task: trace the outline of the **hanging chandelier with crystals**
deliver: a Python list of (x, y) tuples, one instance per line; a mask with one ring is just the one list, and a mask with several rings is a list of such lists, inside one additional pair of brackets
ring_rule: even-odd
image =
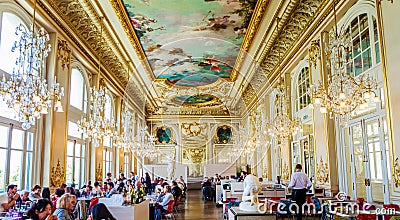
[(327, 72), (329, 70), (326, 84), (320, 81), (316, 86), (311, 86), (310, 91), (312, 95), (313, 104), (320, 107), (320, 112), (325, 113), (330, 112), (330, 117), (333, 114), (338, 115), (345, 120), (348, 118), (349, 114), (358, 108), (360, 109), (364, 109), (368, 107), (368, 102), (381, 102), (376, 92), (378, 85), (375, 79), (368, 75), (362, 75), (356, 78), (351, 76), (353, 75), (346, 70), (352, 69), (351, 54), (353, 48), (351, 38), (348, 32), (343, 34), (339, 34), (337, 26), (335, 4), (334, 7), (334, 20), (335, 24), (333, 33), (330, 34), (329, 38), (329, 42), (326, 46), (324, 51), (327, 58)]
[(64, 95), (64, 89), (57, 82), (54, 76), (54, 82), (49, 86), (44, 78), (46, 58), (51, 50), (51, 45), (48, 44), (49, 36), (42, 27), (36, 32), (35, 27), (36, 0), (35, 2), (32, 23), (28, 30), (22, 23), (17, 27), (15, 33), (21, 37), (16, 41), (12, 47), (12, 52), (20, 53), (15, 62), (16, 66), (13, 71), (9, 79), (4, 75), (0, 83), (0, 93), (9, 108), (14, 110), (19, 121), (22, 122), (22, 129), (27, 130), (35, 124), (35, 120), (40, 118), (44, 114), (48, 114), (48, 110), (54, 103), (54, 110), (57, 112), (63, 112), (61, 103), (61, 99)]
[(78, 131), (84, 134), (84, 137), (89, 139), (95, 146), (99, 146), (102, 142), (105, 137), (111, 137), (114, 135), (113, 130), (115, 127), (115, 123), (113, 119), (107, 119), (105, 115), (106, 110), (107, 98), (106, 99), (107, 88), (102, 81), (98, 90), (94, 88), (90, 88), (90, 93), (89, 104), (90, 114), (82, 116), (81, 120), (77, 121), (78, 127)]
[(124, 151), (128, 152), (133, 150), (135, 141), (134, 138), (134, 129), (135, 123), (134, 116), (129, 110), (125, 110), (122, 114), (122, 126), (123, 130), (118, 135), (118, 131), (117, 127), (112, 138), (113, 140), (113, 145), (119, 148), (124, 148)]
[(155, 144), (156, 139), (154, 135), (152, 135), (148, 132), (147, 127), (143, 127), (139, 129), (139, 133), (137, 137), (136, 136), (136, 141), (134, 145), (133, 151), (137, 154), (137, 156), (144, 158), (149, 158), (151, 161), (161, 155), (161, 153), (158, 149)]
[(287, 113), (286, 94), (286, 88), (283, 81), (277, 86), (277, 92), (274, 104), (277, 108), (276, 109), (276, 116), (267, 126), (268, 133), (273, 137), (275, 137), (281, 140), (285, 140), (290, 139), (291, 135), (295, 135), (297, 132), (302, 131), (301, 121), (297, 118), (291, 120)]

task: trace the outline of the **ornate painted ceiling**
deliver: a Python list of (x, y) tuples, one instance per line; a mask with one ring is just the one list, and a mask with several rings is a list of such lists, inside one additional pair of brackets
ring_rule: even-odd
[[(98, 54), (101, 58), (105, 76), (118, 85), (139, 106), (146, 110), (147, 116), (168, 115), (210, 115), (231, 116), (237, 113), (241, 114), (256, 101), (259, 94), (265, 89), (277, 74), (277, 68), (298, 50), (329, 12), (328, 0), (287, 0), (283, 1), (259, 0), (112, 0), (105, 1), (91, 0), (42, 0), (37, 2), (74, 43), (96, 65)], [(275, 16), (280, 16), (279, 30), (275, 31)], [(101, 17), (107, 18), (102, 21)]]
[(147, 59), (156, 78), (168, 80), (170, 84), (185, 87), (194, 87), (210, 85), (220, 79), (227, 79), (231, 78), (232, 71), (249, 22), (250, 13), (242, 13), (247, 10), (252, 11), (256, 4), (257, 0), (249, 1), (229, 0), (167, 0), (123, 0), (126, 9), (131, 23), (147, 57)]

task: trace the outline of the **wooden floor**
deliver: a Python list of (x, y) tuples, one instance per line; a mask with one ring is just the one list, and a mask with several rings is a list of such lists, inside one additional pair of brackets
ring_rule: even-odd
[(222, 207), (218, 208), (217, 209), (215, 201), (206, 201), (202, 200), (201, 190), (189, 190), (187, 193), (187, 197), (185, 201), (180, 204), (180, 210), (178, 213), (174, 213), (175, 219), (180, 220), (184, 219), (189, 220), (199, 220), (203, 219), (212, 220), (222, 220)]

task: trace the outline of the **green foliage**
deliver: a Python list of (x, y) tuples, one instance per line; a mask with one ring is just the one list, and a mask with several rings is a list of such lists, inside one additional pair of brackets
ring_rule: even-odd
[(247, 28), (251, 20), (252, 15), (257, 3), (257, 0), (239, 0), (240, 4), (241, 7), (231, 12), (233, 14), (237, 14), (243, 19), (242, 28)]

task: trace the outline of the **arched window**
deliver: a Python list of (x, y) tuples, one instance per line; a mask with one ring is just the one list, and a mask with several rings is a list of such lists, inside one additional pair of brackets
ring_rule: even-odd
[(297, 111), (307, 107), (310, 103), (310, 97), (308, 93), (308, 89), (310, 85), (310, 76), (309, 72), (308, 67), (304, 67), (306, 68), (302, 68), (299, 75), (298, 74), (297, 83), (298, 87), (297, 92)]
[(70, 84), (70, 92), (68, 122), (68, 133), (67, 150), (66, 173), (66, 179), (68, 183), (74, 183), (80, 185), (84, 183), (87, 171), (86, 167), (87, 159), (86, 161), (88, 151), (85, 140), (82, 133), (78, 132), (78, 128), (77, 121), (80, 120), (82, 115), (86, 112), (87, 88), (85, 81), (83, 68), (81, 68), (77, 65), (71, 69)]
[[(0, 98), (0, 162), (0, 192), (4, 192), (4, 188), (9, 184), (16, 184), (19, 189), (30, 189), (32, 184), (33, 166), (35, 158), (34, 154), (36, 130), (34, 126), (27, 130), (22, 129), (17, 116), (14, 110), (10, 109), (2, 98)], [(7, 6), (0, 5), (0, 35), (0, 52), (1, 56), (0, 63), (0, 74), (6, 76), (12, 73), (18, 53), (16, 52), (11, 52), (12, 45), (20, 36), (15, 35), (16, 27), (21, 24), (25, 24), (21, 18), (15, 13), (2, 10), (7, 10)]]
[(377, 24), (376, 20), (371, 14), (363, 13), (354, 18), (346, 29), (346, 33), (351, 37), (351, 41), (353, 48), (349, 56), (350, 61), (347, 65), (347, 71), (349, 74), (353, 74), (353, 76), (357, 76), (361, 74), (369, 69), (381, 61), (380, 57), (378, 36), (377, 29)]

